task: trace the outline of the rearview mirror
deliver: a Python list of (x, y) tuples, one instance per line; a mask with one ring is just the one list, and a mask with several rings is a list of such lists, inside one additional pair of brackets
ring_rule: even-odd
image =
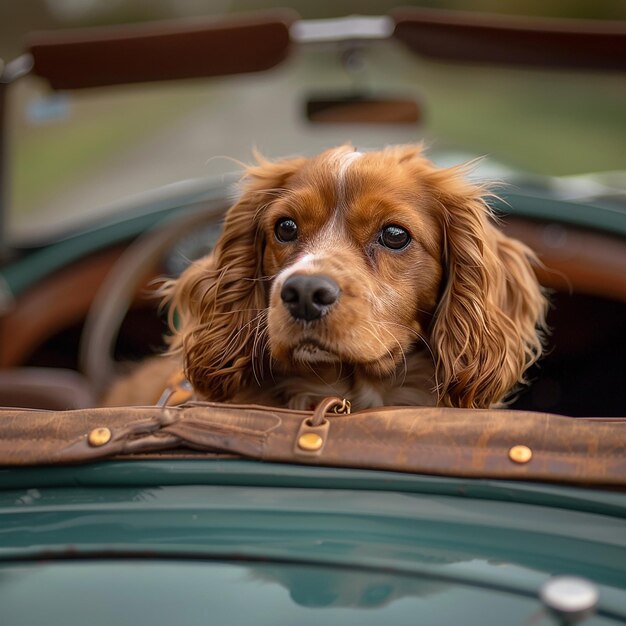
[(306, 117), (311, 123), (318, 124), (414, 124), (419, 124), (423, 118), (420, 104), (412, 97), (380, 97), (356, 93), (344, 95), (336, 95), (312, 96), (306, 99)]

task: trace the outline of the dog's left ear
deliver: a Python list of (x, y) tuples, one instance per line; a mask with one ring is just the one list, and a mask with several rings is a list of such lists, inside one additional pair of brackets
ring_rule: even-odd
[(486, 408), (503, 402), (510, 391), (525, 381), (524, 373), (541, 355), (547, 301), (532, 269), (537, 257), (522, 243), (505, 235), (494, 227), (483, 189), (465, 180), (463, 167), (430, 171), (426, 178), (441, 215), (444, 244), (443, 258), (446, 280), (431, 328), (431, 345), (437, 359), (437, 381), (442, 404), (459, 407)]
[(207, 399), (217, 401), (229, 401), (254, 376), (256, 361), (263, 359), (267, 283), (263, 276), (263, 259), (264, 240), (259, 226), (261, 213), (281, 192), (290, 176), (297, 171), (306, 159), (297, 159), (269, 162), (256, 155), (258, 164), (247, 169), (243, 182), (243, 192), (238, 202), (227, 211), (222, 233), (212, 254), (191, 265), (169, 288), (168, 298), (177, 317), (173, 330), (171, 352), (183, 352), (185, 363), (185, 372), (194, 389)]

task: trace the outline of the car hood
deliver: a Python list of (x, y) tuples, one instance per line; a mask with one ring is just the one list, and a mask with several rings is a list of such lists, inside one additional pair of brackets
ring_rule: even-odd
[(5, 617), (19, 617), (19, 624), (40, 624), (48, 613), (60, 623), (127, 624), (191, 624), (210, 619), (224, 623), (355, 623), (421, 623), (426, 624), (555, 623), (540, 603), (540, 588), (557, 573), (590, 579), (600, 592), (598, 611), (588, 624), (624, 622), (626, 601), (626, 493), (511, 482), (444, 478), (396, 473), (270, 464), (221, 458), (210, 460), (168, 460), (120, 461), (86, 466), (0, 470), (4, 491), (0, 492), (0, 599)]

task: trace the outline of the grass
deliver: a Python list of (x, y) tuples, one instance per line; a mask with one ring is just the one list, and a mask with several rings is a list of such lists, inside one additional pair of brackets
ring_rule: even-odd
[(626, 168), (626, 133), (623, 128), (626, 118), (626, 87), (619, 76), (597, 75), (555, 74), (515, 71), (464, 72), (458, 68), (435, 68), (431, 66), (423, 74), (429, 100), (429, 128), (431, 136), (443, 138), (447, 143), (471, 147), (472, 151), (491, 155), (524, 169), (541, 174), (560, 175)]
[[(15, 126), (11, 140), (12, 150), (12, 202), (16, 211), (29, 212), (41, 205), (47, 196), (57, 193), (67, 185), (145, 139), (182, 116), (206, 98), (206, 90), (197, 85), (186, 89), (174, 88), (117, 90), (94, 97), (77, 95), (71, 102), (71, 118), (66, 122), (50, 123), (37, 127), (30, 127), (23, 121)], [(23, 103), (34, 94), (27, 91), (15, 98)]]

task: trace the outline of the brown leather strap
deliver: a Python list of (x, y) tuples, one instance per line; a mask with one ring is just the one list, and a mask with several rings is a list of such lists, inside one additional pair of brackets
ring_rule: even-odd
[(351, 405), (349, 401), (345, 399), (341, 399), (337, 397), (327, 397), (320, 402), (313, 412), (313, 416), (309, 420), (312, 426), (319, 426), (325, 421), (326, 415), (331, 410), (334, 414), (350, 414), (351, 410)]
[(379, 408), (338, 416), (330, 411), (343, 401), (333, 398), (322, 401), (316, 412), (295, 411), (250, 405), (242, 406), (213, 403), (192, 403), (178, 407), (133, 407), (89, 409), (63, 412), (10, 409), (0, 409), (0, 465), (9, 466), (88, 462), (127, 455), (141, 455), (157, 452), (179, 454), (181, 450), (195, 450), (208, 456), (226, 453), (256, 460), (372, 469), (463, 477), (534, 480), (576, 484), (608, 485), (626, 487), (626, 421), (614, 422), (590, 421), (547, 414), (505, 410), (476, 410), (422, 407)]
[(193, 388), (185, 376), (182, 370), (174, 373), (167, 382), (167, 386), (155, 404), (160, 407), (169, 406), (175, 406), (183, 404), (192, 400), (194, 393)]

